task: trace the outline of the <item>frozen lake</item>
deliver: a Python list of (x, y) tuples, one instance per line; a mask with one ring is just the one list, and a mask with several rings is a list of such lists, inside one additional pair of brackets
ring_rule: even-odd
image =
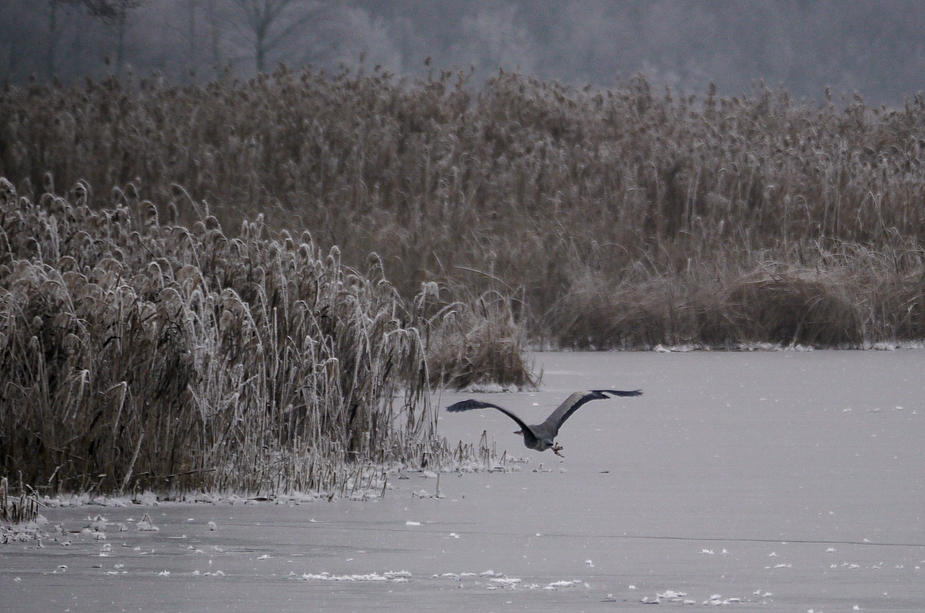
[[(637, 611), (658, 598), (664, 607), (726, 603), (730, 608), (793, 611), (924, 611), (925, 597), (925, 350), (727, 353), (539, 353), (534, 360), (544, 372), (542, 389), (536, 393), (441, 395), (439, 407), (473, 395), (517, 411), (529, 424), (541, 421), (572, 391), (591, 388), (644, 389), (643, 397), (595, 401), (579, 409), (558, 435), (565, 459), (525, 449), (512, 421), (494, 409), (439, 416), (441, 432), (451, 441), (476, 442), (486, 429), (500, 449), (529, 460), (517, 472), (441, 475), (441, 499), (415, 495), (435, 493), (437, 480), (412, 472), (378, 501), (288, 504), (159, 505), (154, 507), (50, 509), (43, 512), (52, 524), (62, 524), (69, 535), (38, 549), (35, 542), (0, 545), (0, 611), (461, 611)], [(103, 540), (78, 532), (99, 514), (111, 522)], [(159, 530), (148, 532), (136, 528), (146, 511)]]

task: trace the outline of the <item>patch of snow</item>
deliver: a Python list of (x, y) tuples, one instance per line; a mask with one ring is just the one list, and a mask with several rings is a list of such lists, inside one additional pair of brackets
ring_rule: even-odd
[(572, 580), (570, 581), (564, 580), (550, 583), (542, 589), (549, 590), (557, 590), (562, 588), (566, 588), (575, 587), (583, 584), (582, 580)]
[(323, 572), (318, 574), (308, 573), (303, 574), (300, 578), (304, 580), (344, 582), (394, 582), (399, 583), (408, 582), (411, 577), (411, 573), (407, 571), (388, 571), (381, 575), (377, 573), (342, 575), (333, 575), (327, 572)]
[(521, 579), (517, 578), (501, 577), (496, 577), (489, 580), (491, 584), (495, 584), (504, 587), (509, 587), (514, 588), (517, 584), (521, 583)]

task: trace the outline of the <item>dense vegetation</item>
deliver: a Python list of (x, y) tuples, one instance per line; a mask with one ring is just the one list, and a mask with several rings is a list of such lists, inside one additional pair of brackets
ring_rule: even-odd
[(422, 81), (399, 80), (379, 70), (357, 74), (294, 73), (282, 68), (244, 83), (228, 79), (201, 86), (176, 87), (157, 80), (91, 82), (76, 88), (39, 86), (5, 91), (0, 98), (0, 171), (30, 199), (55, 189), (43, 177), (70, 188), (82, 179), (98, 189), (131, 184), (173, 220), (192, 225), (205, 205), (224, 227), (239, 227), (243, 218), (262, 214), (272, 230), (311, 231), (318, 246), (340, 248), (344, 261), (360, 268), (370, 251), (380, 254), (387, 273), (407, 302), (420, 292), (421, 282), (440, 281), (443, 301), (496, 291), (538, 342), (565, 347), (650, 347), (660, 343), (726, 346), (758, 342), (852, 346), (925, 337), (922, 240), (925, 235), (925, 98), (918, 94), (900, 109), (868, 108), (861, 98), (818, 105), (795, 101), (785, 92), (759, 88), (750, 97), (697, 99), (655, 93), (641, 76), (611, 91), (574, 91), (556, 84), (504, 72), (479, 89), (466, 83), (468, 74), (442, 72)]
[[(113, 209), (93, 210), (87, 204), (89, 191), (79, 183), (71, 200), (47, 193), (36, 203), (18, 197), (8, 180), (0, 179), (0, 458), (2, 473), (32, 487), (57, 491), (129, 492), (146, 489), (181, 492), (196, 489), (248, 492), (321, 491), (380, 483), (374, 467), (395, 464), (422, 466), (448, 454), (436, 434), (425, 351), (443, 354), (439, 343), (458, 340), (454, 331), (467, 316), (461, 305), (434, 314), (426, 291), (407, 309), (383, 274), (380, 259), (371, 254), (365, 275), (343, 266), (337, 248), (322, 256), (306, 232), (296, 241), (283, 231), (279, 240), (267, 238), (263, 221), (244, 222), (239, 236), (225, 236), (217, 219), (209, 215), (191, 228), (161, 224), (155, 205), (117, 190)], [(465, 357), (465, 345), (455, 342), (454, 350)]]
[(139, 488), (270, 490), (346, 488), (350, 466), (427, 461), (438, 444), (426, 391), (433, 385), (463, 385), (488, 378), (522, 386), (531, 380), (520, 355), (526, 336), (547, 347), (633, 348), (686, 344), (725, 348), (757, 343), (850, 347), (925, 339), (925, 97), (917, 96), (900, 109), (868, 108), (860, 98), (814, 105), (762, 87), (746, 98), (697, 98), (655, 93), (641, 76), (611, 91), (582, 91), (505, 72), (476, 89), (460, 71), (409, 83), (384, 73), (296, 74), (281, 67), (270, 77), (179, 87), (155, 80), (9, 88), (0, 95), (0, 219), (0, 449), (5, 475), (56, 489), (115, 491)]

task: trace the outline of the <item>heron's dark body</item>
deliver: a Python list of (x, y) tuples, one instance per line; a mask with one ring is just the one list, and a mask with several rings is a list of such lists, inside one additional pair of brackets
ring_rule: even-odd
[(572, 393), (542, 424), (528, 425), (520, 419), (517, 415), (506, 409), (497, 405), (472, 399), (461, 401), (447, 407), (447, 411), (454, 412), (485, 408), (494, 408), (504, 413), (516, 422), (522, 429), (516, 434), (522, 434), (524, 438), (524, 443), (527, 448), (542, 451), (553, 447), (557, 454), (560, 447), (555, 446), (554, 440), (561, 426), (576, 410), (589, 401), (609, 398), (608, 394), (623, 397), (638, 396), (642, 394), (641, 390), (626, 391), (618, 390), (591, 390)]

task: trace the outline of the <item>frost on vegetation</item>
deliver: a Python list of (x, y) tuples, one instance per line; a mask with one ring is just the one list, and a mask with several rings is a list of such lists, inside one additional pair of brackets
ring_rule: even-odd
[(20, 485), (20, 496), (12, 495), (9, 489), (8, 479), (5, 477), (0, 480), (0, 543), (21, 542), (41, 539), (45, 534), (45, 528), (48, 524), (48, 520), (40, 513), (40, 509), (46, 505), (41, 504), (38, 496), (31, 492), (27, 494), (26, 489)]
[[(134, 186), (113, 190), (112, 210), (90, 208), (90, 185), (80, 181), (69, 195), (43, 197), (38, 204), (15, 197), (15, 189), (5, 179), (0, 184), (0, 218), (9, 221), (0, 234), (0, 318), (8, 323), (0, 337), (0, 379), (10, 383), (1, 394), (17, 409), (3, 414), (3, 430), (24, 432), (24, 437), (0, 438), (1, 469), (65, 493), (87, 488), (95, 493), (64, 494), (44, 500), (56, 506), (152, 506), (168, 500), (213, 503), (301, 502), (317, 498), (363, 500), (385, 497), (397, 472), (508, 470), (508, 459), (486, 444), (450, 446), (436, 434), (435, 413), (430, 403), (427, 346), (447, 348), (442, 329), (424, 303), (411, 313), (384, 276), (382, 259), (371, 254), (365, 275), (343, 266), (338, 248), (323, 255), (306, 231), (297, 242), (286, 231), (273, 238), (262, 218), (243, 222), (239, 236), (225, 236), (217, 219), (178, 186), (172, 197), (187, 201), (200, 218), (191, 228), (160, 222), (156, 205), (140, 199)], [(30, 455), (34, 448), (44, 449), (42, 458)]]
[[(69, 196), (47, 195), (37, 204), (16, 197), (8, 181), (0, 181), (0, 295), (0, 318), (7, 323), (0, 341), (0, 380), (8, 382), (0, 398), (15, 410), (3, 412), (3, 430), (24, 432), (22, 437), (0, 438), (1, 469), (58, 491), (94, 490), (61, 504), (155, 505), (161, 497), (179, 499), (195, 491), (247, 493), (246, 503), (298, 491), (355, 499), (380, 496), (385, 492), (388, 466), (398, 462), (415, 467), (440, 460), (434, 415), (427, 392), (427, 366), (421, 337), (374, 255), (365, 275), (344, 267), (336, 248), (323, 256), (306, 232), (298, 245), (287, 235), (271, 239), (262, 219), (243, 223), (239, 237), (226, 236), (204, 202), (199, 223), (192, 228), (160, 223), (156, 206), (139, 198), (135, 186), (113, 190), (112, 210), (89, 208), (90, 186), (80, 182)], [(123, 491), (145, 492), (127, 498)]]
[(457, 391), (466, 393), (477, 394), (508, 393), (518, 391), (519, 387), (508, 385), (503, 385), (494, 382), (480, 383), (471, 383), (460, 389)]
[[(500, 74), (476, 89), (454, 70), (419, 82), (369, 74), (325, 75), (281, 69), (263, 79), (177, 86), (161, 81), (137, 88), (114, 77), (76, 87), (4, 88), (0, 142), (9, 143), (0, 192), (0, 403), (7, 407), (0, 430), (22, 435), (0, 438), (1, 471), (58, 492), (89, 491), (108, 496), (147, 490), (174, 497), (196, 490), (267, 498), (297, 491), (354, 500), (384, 495), (388, 485), (355, 472), (358, 465), (507, 469), (476, 452), (462, 456), (439, 447), (430, 386), (523, 388), (535, 382), (523, 357), (525, 344), (568, 348), (751, 349), (920, 346), (924, 337), (925, 196), (925, 97), (917, 94), (898, 110), (793, 100), (786, 91), (759, 86), (748, 97), (695, 99), (657, 91), (640, 75), (607, 91), (578, 91), (517, 73)], [(364, 237), (339, 250), (329, 237)], [(317, 234), (289, 228), (294, 219)]]
[(21, 542), (38, 541), (47, 536), (44, 526), (40, 521), (31, 521), (29, 522), (10, 524), (0, 523), (0, 544)]
[(136, 525), (136, 530), (142, 532), (155, 532), (159, 531), (159, 527), (154, 524), (149, 515), (146, 512), (143, 517)]

